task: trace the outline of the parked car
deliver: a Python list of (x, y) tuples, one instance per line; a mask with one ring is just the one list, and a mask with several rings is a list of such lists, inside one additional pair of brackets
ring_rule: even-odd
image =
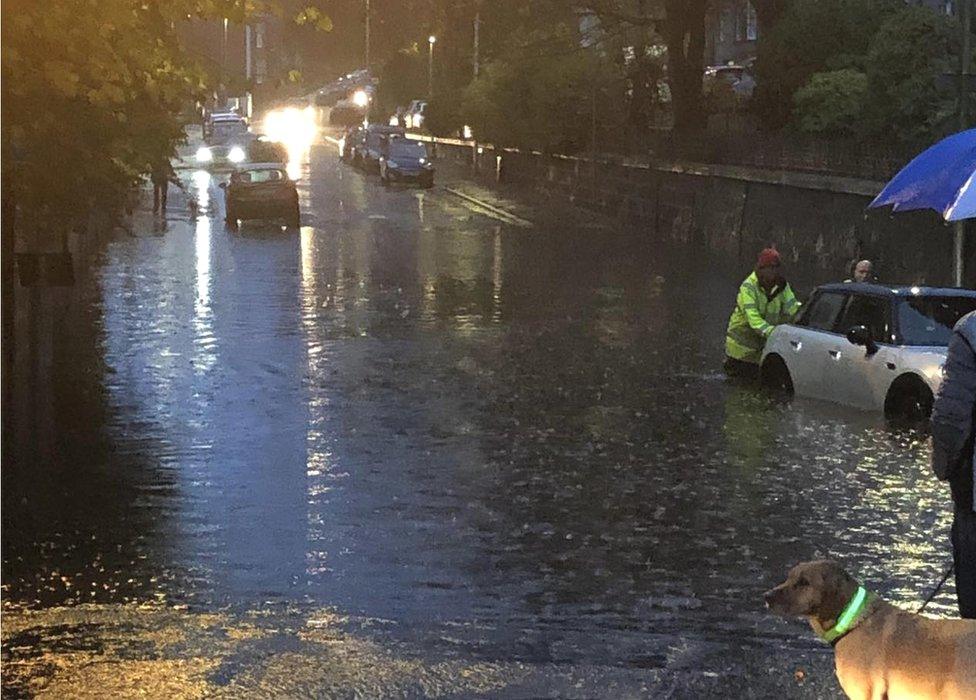
[(755, 90), (756, 82), (753, 74), (747, 66), (730, 64), (731, 65), (722, 65), (710, 66), (705, 69), (703, 79), (703, 91), (708, 93), (718, 81), (723, 81), (730, 86), (737, 98), (742, 99), (750, 98)]
[(383, 154), (380, 158), (379, 162), (381, 182), (385, 185), (400, 181), (416, 181), (426, 188), (432, 187), (434, 178), (434, 166), (430, 158), (426, 145), (422, 142), (397, 136), (389, 136), (383, 147)]
[(379, 162), (384, 153), (386, 141), (392, 136), (403, 136), (405, 132), (401, 127), (378, 124), (371, 124), (366, 128), (361, 145), (357, 147), (356, 155), (361, 166), (368, 171), (379, 172)]
[(795, 323), (777, 326), (768, 338), (761, 360), (761, 375), (764, 386), (864, 409), (883, 411), (887, 417), (917, 419), (929, 416), (935, 394), (941, 384), (947, 346), (954, 324), (965, 314), (976, 309), (976, 290), (846, 283), (825, 285), (817, 288)]
[(300, 213), (297, 190), (294, 183), (289, 177), (285, 168), (280, 163), (258, 163), (245, 166), (233, 172), (228, 183), (220, 183), (225, 193), (225, 219), (229, 228), (236, 229), (239, 221), (254, 219), (274, 220), (282, 219), (288, 227), (300, 227)]

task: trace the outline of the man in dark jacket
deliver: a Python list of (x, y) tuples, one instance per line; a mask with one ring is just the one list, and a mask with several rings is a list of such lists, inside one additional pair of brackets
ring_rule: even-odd
[(951, 535), (955, 568), (956, 586), (960, 615), (965, 618), (976, 618), (976, 511), (974, 507), (974, 483), (976, 475), (976, 455), (974, 451), (974, 436), (976, 432), (976, 311), (965, 315), (956, 325), (949, 346), (943, 381), (934, 405), (932, 419), (933, 453), (933, 468), (939, 479), (949, 481), (954, 505), (954, 514)]

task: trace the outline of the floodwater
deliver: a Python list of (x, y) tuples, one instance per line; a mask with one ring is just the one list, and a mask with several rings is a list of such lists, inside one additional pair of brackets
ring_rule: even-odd
[[(778, 620), (764, 610), (761, 595), (796, 561), (832, 556), (889, 600), (914, 609), (948, 565), (948, 494), (930, 475), (925, 435), (888, 427), (880, 417), (799, 399), (784, 405), (726, 381), (720, 371), (724, 327), (740, 275), (699, 251), (664, 251), (643, 236), (573, 211), (526, 201), (501, 201), (444, 171), (435, 190), (392, 188), (337, 161), (333, 145), (320, 142), (295, 156), (304, 221), (299, 231), (246, 223), (237, 234), (225, 229), (216, 178), (182, 171), (201, 210), (194, 218), (177, 192), (165, 221), (139, 211), (131, 235), (113, 240), (98, 263), (95, 284), (58, 349), (54, 369), (52, 458), (20, 446), (7, 454), (3, 472), (4, 694), (124, 695), (142, 691), (158, 697), (589, 697), (820, 696), (838, 693), (829, 653), (800, 622)], [(514, 221), (447, 190), (448, 186), (518, 214)], [(953, 614), (951, 582), (928, 610)]]

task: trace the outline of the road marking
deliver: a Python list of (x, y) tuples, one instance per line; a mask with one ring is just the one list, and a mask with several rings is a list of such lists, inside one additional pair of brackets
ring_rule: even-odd
[(339, 146), (341, 142), (340, 139), (337, 139), (328, 135), (324, 135), (324, 138), (329, 142), (337, 146)]
[(478, 212), (506, 223), (525, 228), (530, 228), (533, 226), (532, 222), (517, 216), (455, 189), (448, 187), (443, 187), (444, 190), (469, 202), (484, 211)]

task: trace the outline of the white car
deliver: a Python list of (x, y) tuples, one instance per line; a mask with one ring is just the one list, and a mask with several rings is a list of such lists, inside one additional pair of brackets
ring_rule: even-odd
[(777, 326), (767, 340), (761, 360), (761, 378), (766, 387), (864, 409), (883, 411), (887, 417), (924, 418), (931, 412), (933, 400), (942, 380), (942, 371), (953, 326), (965, 314), (976, 309), (976, 290), (922, 287), (891, 287), (874, 284), (837, 283), (818, 287), (795, 323)]

